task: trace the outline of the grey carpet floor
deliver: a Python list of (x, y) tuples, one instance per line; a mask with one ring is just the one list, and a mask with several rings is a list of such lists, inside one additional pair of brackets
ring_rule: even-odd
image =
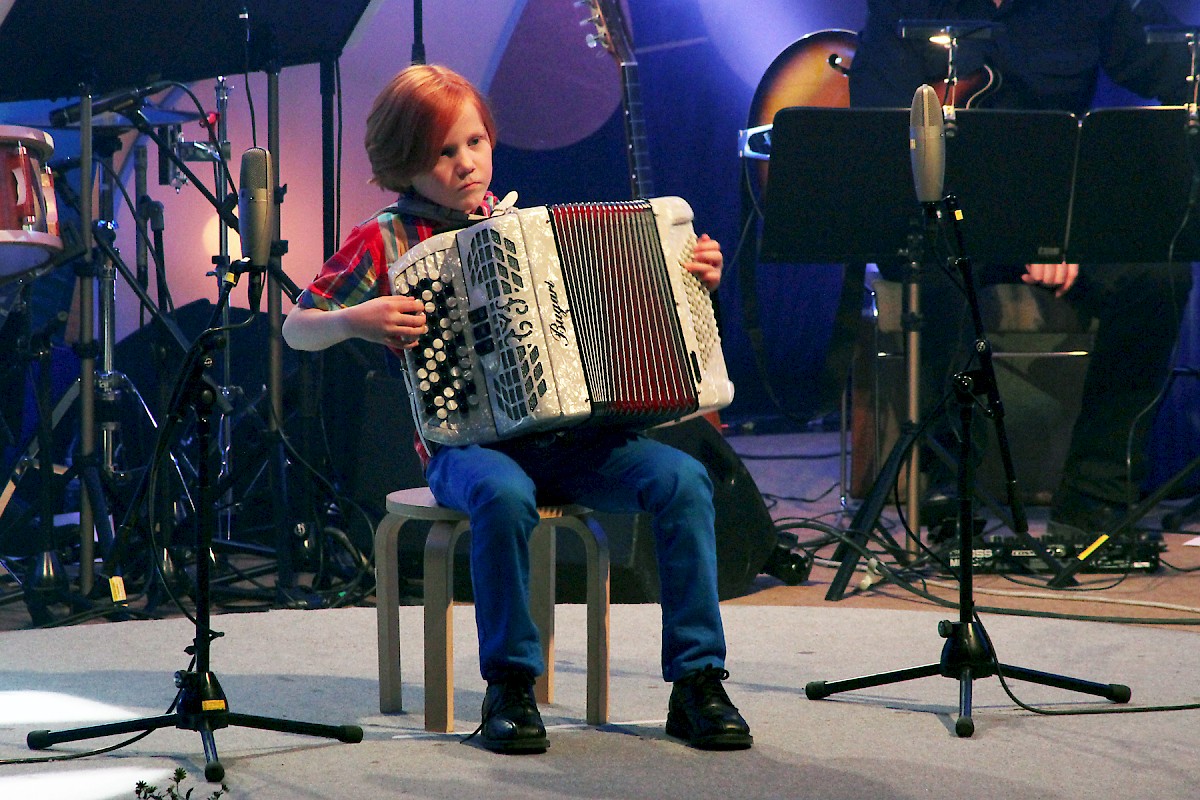
[[(625, 605), (612, 607), (611, 723), (596, 730), (584, 725), (584, 608), (566, 604), (558, 610), (558, 684), (556, 702), (543, 708), (553, 744), (542, 757), (501, 757), (459, 740), (474, 728), (483, 688), (475, 668), (474, 628), (469, 607), (459, 607), (456, 614), (457, 733), (443, 736), (424, 733), (420, 608), (402, 607), (406, 713), (378, 713), (374, 611), (368, 608), (227, 615), (214, 618), (224, 636), (213, 642), (211, 664), (236, 712), (334, 724), (359, 723), (366, 733), (359, 745), (244, 728), (223, 728), (214, 734), (231, 798), (297, 800), (312, 798), (772, 798), (1180, 798), (1194, 796), (1196, 755), (1200, 745), (1200, 710), (1046, 717), (1017, 707), (994, 675), (973, 682), (976, 732), (969, 740), (954, 736), (960, 682), (936, 676), (808, 701), (803, 690), (807, 681), (839, 679), (938, 662), (942, 641), (937, 634), (938, 611), (727, 605), (724, 610), (730, 650), (728, 691), (753, 726), (755, 748), (736, 753), (702, 753), (669, 738), (662, 731), (669, 688), (658, 675), (659, 617), (657, 606)], [(25, 748), (30, 729), (69, 729), (102, 721), (163, 714), (174, 696), (173, 673), (186, 667), (193, 629), (183, 618), (0, 633), (0, 759), (82, 752), (117, 740), (98, 739), (59, 745), (39, 755)], [(1186, 631), (1061, 620), (997, 617), (984, 619), (1001, 662), (1133, 689), (1132, 703), (1120, 707), (1076, 693), (1010, 680), (1020, 701), (1060, 712), (1195, 703), (1200, 638)], [(0, 765), (0, 799), (97, 800), (132, 797), (136, 779), (163, 785), (175, 767), (188, 769), (195, 798), (207, 797), (212, 787), (198, 779), (205, 762), (200, 734), (169, 726), (114, 752), (66, 762)]]

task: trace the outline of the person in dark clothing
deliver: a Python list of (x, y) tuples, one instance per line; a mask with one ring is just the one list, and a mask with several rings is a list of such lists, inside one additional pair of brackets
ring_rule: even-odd
[[(944, 24), (971, 21), (994, 23), (989, 36), (959, 38), (955, 58), (959, 76), (968, 76), (986, 68), (1000, 75), (1000, 85), (982, 99), (982, 107), (1033, 110), (1062, 110), (1081, 115), (1092, 106), (1101, 72), (1117, 84), (1144, 97), (1173, 105), (1194, 102), (1189, 51), (1185, 43), (1147, 44), (1145, 26), (1180, 24), (1155, 0), (869, 0), (867, 18), (849, 75), (851, 104), (857, 107), (908, 107), (920, 84), (938, 85), (947, 78), (948, 58), (946, 47), (900, 35), (899, 21), (928, 20)], [(1109, 530), (1137, 499), (1144, 474), (1146, 426), (1133, 424), (1155, 400), (1167, 375), (1191, 281), (1191, 264), (1124, 264), (1086, 265), (1062, 264), (978, 265), (977, 274), (982, 283), (1017, 279), (1052, 292), (1098, 324), (1082, 395), (1082, 412), (1074, 425), (1068, 454), (1050, 512), (1050, 533), (1078, 536)], [(937, 401), (949, 385), (948, 376), (965, 364), (964, 335), (971, 335), (962, 298), (946, 276), (930, 275), (922, 288), (922, 359), (926, 366), (924, 400)], [(930, 501), (942, 498), (951, 481), (930, 469)], [(886, 278), (892, 265), (879, 264)]]

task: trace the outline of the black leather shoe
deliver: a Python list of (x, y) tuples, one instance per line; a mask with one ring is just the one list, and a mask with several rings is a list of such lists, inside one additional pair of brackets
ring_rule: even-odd
[(730, 676), (725, 669), (709, 666), (689, 674), (674, 683), (670, 698), (666, 729), (666, 734), (683, 740), (697, 749), (713, 750), (733, 750), (750, 748), (753, 742), (748, 725), (730, 700), (721, 682)]
[(478, 730), (482, 745), (493, 752), (509, 754), (542, 753), (548, 748), (548, 738), (534, 697), (532, 676), (515, 675), (489, 683), (482, 706), (482, 721)]

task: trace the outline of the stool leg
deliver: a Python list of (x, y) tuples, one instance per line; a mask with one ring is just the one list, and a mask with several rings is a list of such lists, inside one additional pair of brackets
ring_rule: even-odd
[(399, 568), (397, 552), (398, 534), (406, 522), (406, 518), (395, 515), (386, 515), (379, 525), (374, 539), (375, 553), (377, 617), (378, 635), (379, 699), (379, 708), (382, 713), (403, 712), (399, 621)]
[(424, 552), (424, 630), (425, 684), (425, 727), (427, 731), (448, 732), (453, 731), (454, 715), (453, 676), (453, 619), (454, 549), (459, 533), (468, 527), (465, 523), (454, 524), (446, 521), (438, 521), (432, 525), (426, 540)]
[(587, 574), (587, 722), (591, 725), (602, 725), (608, 721), (609, 707), (609, 653), (610, 631), (609, 621), (610, 601), (610, 555), (607, 541), (602, 532), (593, 531), (580, 518), (564, 519), (564, 523), (580, 536), (586, 552)]
[(538, 630), (545, 669), (543, 673), (535, 679), (535, 697), (539, 703), (552, 703), (554, 699), (554, 608), (556, 596), (556, 556), (555, 525), (560, 521), (554, 518), (540, 521), (530, 537), (530, 593), (529, 604), (531, 616)]

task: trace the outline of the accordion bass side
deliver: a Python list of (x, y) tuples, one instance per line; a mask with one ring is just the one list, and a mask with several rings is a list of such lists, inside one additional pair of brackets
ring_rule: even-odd
[(644, 201), (553, 205), (510, 211), (459, 230), (436, 235), (415, 246), (388, 268), (392, 293), (412, 295), (424, 301), (429, 331), (405, 354), (405, 376), (419, 433), (427, 440), (444, 444), (488, 443), (527, 434), (583, 426), (610, 426), (641, 429), (727, 406), (733, 399), (733, 386), (728, 379), (710, 297), (703, 285), (682, 266), (690, 260), (696, 240), (690, 206), (679, 197), (665, 197)]

